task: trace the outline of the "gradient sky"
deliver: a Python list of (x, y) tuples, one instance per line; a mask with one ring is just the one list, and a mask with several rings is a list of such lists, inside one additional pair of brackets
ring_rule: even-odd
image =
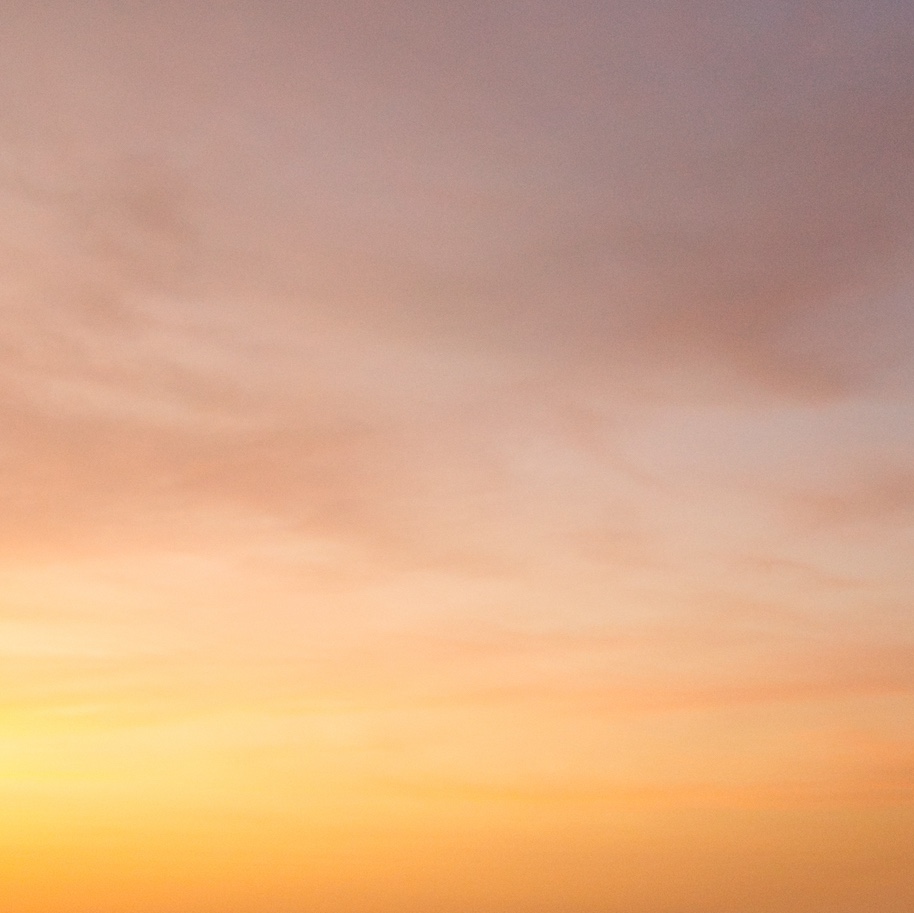
[(385, 2), (6, 0), (0, 41), (0, 913), (910, 913), (914, 900), (914, 9), (909, 0), (806, 2)]

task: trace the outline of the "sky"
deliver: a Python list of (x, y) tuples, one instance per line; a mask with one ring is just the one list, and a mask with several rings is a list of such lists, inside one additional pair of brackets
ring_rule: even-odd
[(914, 904), (914, 5), (904, 2), (545, 0), (408, 2), (6, 0), (0, 55), (0, 913), (903, 913)]

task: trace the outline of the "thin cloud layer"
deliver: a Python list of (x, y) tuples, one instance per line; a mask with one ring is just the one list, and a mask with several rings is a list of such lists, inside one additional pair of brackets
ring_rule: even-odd
[(908, 4), (635, 3), (473, 3), (437, 8), (403, 2), (155, 4), (13, 3), (0, 42), (0, 828), (19, 842), (0, 841), (1, 913), (187, 909), (464, 910), (844, 910), (909, 908), (912, 780), (912, 374), (914, 21)]

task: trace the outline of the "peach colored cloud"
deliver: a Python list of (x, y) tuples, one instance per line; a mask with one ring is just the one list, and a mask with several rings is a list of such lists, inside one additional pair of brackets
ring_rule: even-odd
[(910, 909), (912, 709), (912, 310), (914, 24), (905, 4), (675, 4), (530, 2), (430, 7), (403, 2), (47, 3), (12, 3), (0, 36), (0, 829), (0, 913), (213, 910), (585, 910), (835, 913)]

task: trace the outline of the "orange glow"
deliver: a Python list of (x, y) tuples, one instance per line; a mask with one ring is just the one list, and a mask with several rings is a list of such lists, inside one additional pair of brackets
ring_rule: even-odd
[(528, 0), (517, 4), (332, 2), (11, 2), (0, 47), (0, 913), (909, 913), (914, 907), (914, 311), (914, 129), (914, 25), (908, 3), (692, 5)]

